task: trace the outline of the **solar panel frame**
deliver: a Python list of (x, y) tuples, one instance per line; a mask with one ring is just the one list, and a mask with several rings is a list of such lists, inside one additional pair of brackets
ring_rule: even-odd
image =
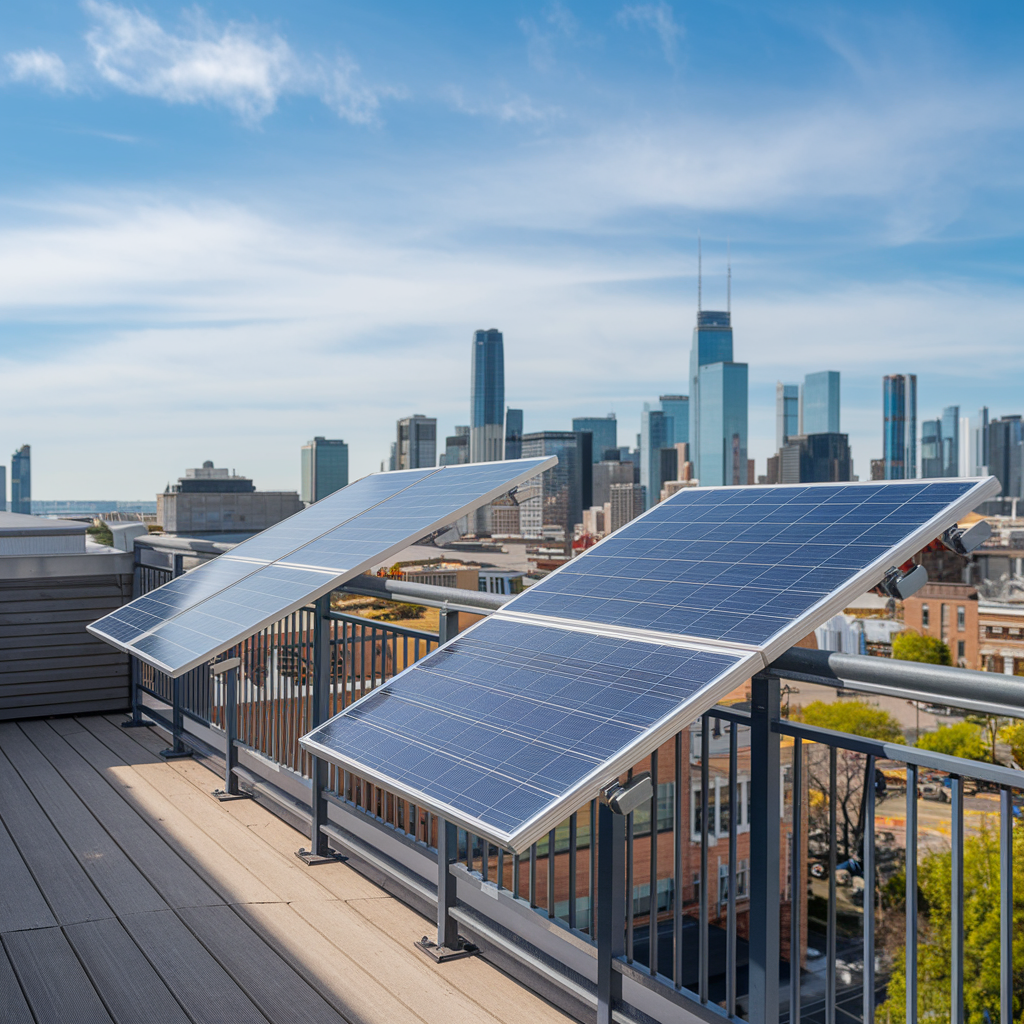
[[(286, 561), (296, 552), (267, 563), (253, 563), (253, 571), (182, 612), (168, 618), (158, 627), (146, 631), (129, 644), (113, 636), (100, 627), (107, 617), (87, 626), (89, 632), (168, 675), (177, 677), (206, 662), (248, 637), (330, 592), (379, 563), (397, 554), (417, 540), (447, 526), (555, 465), (558, 457), (549, 457), (447, 467), (441, 467), (422, 480), (447, 473), (468, 475), (479, 468), (496, 469), (500, 465), (521, 466), (520, 470), (457, 508), (428, 523), (341, 573), (309, 566), (299, 566)], [(228, 593), (233, 587), (252, 579), (255, 574), (278, 566), (288, 570), (303, 570), (324, 574), (324, 583), (306, 592), (301, 599), (288, 602), (233, 633), (229, 639), (221, 639), (202, 653), (173, 664), (140, 647), (161, 628), (175, 623), (185, 614), (199, 612), (212, 601)], [(390, 497), (351, 517), (348, 522), (379, 508), (395, 497), (408, 492), (411, 488), (405, 488)], [(332, 532), (343, 522), (319, 536)], [(156, 648), (156, 642), (146, 645)]]
[[(317, 730), (299, 739), (303, 749), (385, 789), (399, 794), (410, 802), (506, 849), (522, 853), (591, 799), (613, 779), (618, 777), (718, 702), (720, 698), (765, 667), (763, 655), (757, 651), (728, 651), (719, 646), (682, 642), (674, 638), (624, 635), (620, 639), (657, 646), (670, 646), (686, 651), (733, 655), (737, 660), (734, 664), (623, 747), (611, 758), (601, 763), (513, 831), (504, 831), (425, 791), (398, 780), (348, 755), (311, 738)], [(347, 715), (365, 701), (383, 693), (400, 681), (402, 677), (458, 640), (496, 618), (508, 621), (607, 638), (617, 636), (618, 631), (575, 623), (568, 626), (538, 623), (532, 618), (498, 614), (474, 624), (443, 647), (370, 692), (331, 720)]]
[[(710, 637), (642, 628), (607, 625), (607, 628), (628, 629), (633, 636), (651, 635), (666, 639), (670, 637), (715, 646), (762, 650), (770, 662), (830, 617), (849, 605), (850, 601), (876, 586), (891, 565), (901, 565), (982, 502), (1000, 493), (1000, 486), (996, 477), (975, 478), (974, 484), (954, 501), (943, 504), (941, 510), (897, 543), (888, 547), (870, 563), (824, 597), (807, 608), (784, 627), (760, 643), (742, 643)], [(564, 627), (580, 620), (516, 610), (516, 604), (562, 572), (577, 568), (582, 560), (600, 552), (602, 546), (652, 515), (663, 503), (659, 503), (589, 549), (584, 555), (557, 568), (538, 584), (514, 598), (503, 607), (500, 614), (513, 613), (535, 622), (545, 622)], [(927, 485), (950, 484), (961, 478), (938, 478), (889, 483), (878, 481), (855, 481), (844, 483), (843, 487), (855, 488), (876, 487), (896, 488), (902, 485), (909, 489)], [(730, 492), (749, 492), (758, 488), (739, 486), (688, 489), (677, 494), (693, 493), (697, 491)], [(815, 487), (833, 487), (837, 485), (779, 484), (764, 489), (788, 488), (809, 490)]]

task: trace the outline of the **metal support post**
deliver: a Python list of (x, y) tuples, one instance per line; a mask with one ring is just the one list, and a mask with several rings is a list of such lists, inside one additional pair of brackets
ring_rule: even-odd
[(455, 636), (459, 631), (458, 611), (449, 611), (445, 606), (439, 613), (439, 645), (442, 645)]
[(191, 757), (193, 753), (183, 744), (183, 735), (184, 731), (181, 701), (181, 676), (176, 676), (172, 681), (172, 746), (159, 752), (161, 757), (168, 759)]
[[(317, 600), (314, 624), (311, 717), (311, 727), (316, 728), (329, 718), (329, 700), (331, 688), (331, 640), (330, 593)], [(330, 849), (322, 827), (328, 823), (328, 806), (326, 796), (328, 781), (329, 762), (314, 755), (311, 766), (312, 788), (311, 846), (309, 850), (303, 848), (297, 851), (297, 856), (308, 865), (335, 862), (337, 858)]]
[(622, 974), (614, 969), (614, 961), (625, 954), (625, 917), (626, 903), (625, 880), (625, 815), (614, 813), (606, 801), (600, 800), (598, 807), (597, 922), (598, 958), (597, 971), (598, 989), (597, 1024), (611, 1024), (613, 1011), (617, 1004), (621, 1002)]
[(212, 669), (212, 676), (223, 676), (224, 686), (225, 764), (224, 788), (214, 790), (214, 794), (220, 801), (247, 797), (239, 791), (237, 775), (235, 771), (238, 761), (237, 736), (237, 679), (241, 658), (235, 657), (216, 664)]
[[(457, 826), (441, 818), (437, 818), (437, 937), (435, 943), (426, 935), (413, 944), (437, 963), (441, 963), (470, 956), (477, 952), (477, 947), (460, 938), (458, 934), (458, 924), (451, 912), (457, 902), (457, 880), (451, 871), (451, 866), (458, 858), (458, 835)], [(467, 833), (467, 845), (472, 841)]]
[(773, 723), (778, 721), (780, 709), (778, 680), (760, 672), (752, 680), (750, 812), (750, 858), (751, 864), (749, 962), (749, 1019), (752, 1024), (776, 1024), (779, 1017), (780, 916), (780, 735), (772, 730)]
[(130, 728), (146, 726), (147, 724), (142, 717), (142, 698), (140, 688), (140, 681), (141, 665), (138, 659), (129, 655), (130, 680), (131, 718), (121, 723), (122, 728)]
[(183, 563), (184, 559), (184, 554), (172, 554), (172, 572), (173, 578), (177, 578), (183, 575), (185, 571)]

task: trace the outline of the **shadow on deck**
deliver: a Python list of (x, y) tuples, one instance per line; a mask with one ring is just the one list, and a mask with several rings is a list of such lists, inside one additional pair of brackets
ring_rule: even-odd
[(293, 1024), (297, 1022), (526, 1024), (570, 1019), (490, 965), (472, 958), (434, 967), (411, 946), (431, 924), (341, 862), (307, 869), (293, 855), (306, 838), (251, 800), (219, 803), (210, 796), (219, 779), (194, 760), (164, 762), (156, 755), (167, 743), (150, 728), (121, 730), (119, 715), (0, 724), (0, 999), (5, 1024), (65, 1022), (200, 1022)]

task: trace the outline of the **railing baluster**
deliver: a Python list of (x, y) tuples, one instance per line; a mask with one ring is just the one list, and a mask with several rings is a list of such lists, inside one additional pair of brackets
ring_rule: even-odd
[(625, 891), (626, 895), (625, 920), (625, 955), (628, 962), (633, 964), (634, 954), (634, 921), (635, 901), (634, 896), (635, 890), (634, 867), (634, 815), (631, 811), (626, 817), (624, 825), (625, 841)]
[(537, 908), (537, 844), (535, 843), (530, 847), (529, 860), (529, 903), (531, 908)]
[(709, 889), (708, 868), (709, 816), (709, 719), (706, 714), (701, 717), (701, 816), (699, 926), (698, 995), (701, 1003), (706, 1003), (708, 998), (708, 951), (709, 935), (708, 910), (709, 906), (708, 893)]
[(596, 883), (597, 879), (596, 870), (597, 824), (597, 799), (591, 801), (590, 806), (589, 858), (588, 893), (588, 933), (592, 939), (596, 938), (595, 928), (596, 916)]
[(826, 955), (826, 997), (825, 1016), (826, 1024), (836, 1024), (836, 911), (837, 819), (837, 747), (829, 745), (829, 868)]
[[(674, 744), (675, 774), (674, 785), (673, 844), (673, 982), (677, 988), (681, 988), (683, 980), (683, 882), (682, 878), (684, 845), (689, 839), (689, 823), (683, 821), (683, 790), (684, 782), (683, 759), (683, 735), (681, 731), (676, 734)], [(686, 776), (688, 781), (688, 770)]]
[(482, 851), (481, 872), (482, 880), (485, 882), (489, 881), (489, 867), (490, 845), (488, 840), (482, 836)]
[[(801, 1016), (801, 928), (802, 880), (801, 863), (803, 855), (802, 836), (802, 739), (798, 737), (794, 740), (793, 755), (791, 870), (790, 933), (790, 1024), (799, 1024)], [(730, 864), (735, 856), (735, 827), (730, 836)], [(732, 779), (735, 744), (730, 749), (730, 778)], [(726, 1012), (735, 1014), (734, 1003)], [(731, 811), (731, 823), (735, 823), (735, 811)], [(734, 917), (734, 908), (730, 908), (730, 915)], [(730, 781), (731, 792), (734, 783)], [(733, 724), (733, 733), (737, 727)]]
[(875, 804), (875, 757), (868, 754), (865, 775), (867, 790), (865, 797), (865, 814), (862, 861), (864, 885), (862, 906), (863, 924), (863, 1003), (862, 1010), (863, 1024), (874, 1024), (875, 983), (874, 960), (875, 954)]
[(503, 847), (498, 847), (497, 854), (497, 887), (500, 889), (504, 889), (504, 856), (505, 852)]
[(1013, 874), (1013, 810), (1012, 791), (1007, 787), (1002, 787), (1000, 793), (1000, 1023), (1013, 1021), (1013, 913), (1014, 909)]
[(905, 857), (905, 895), (906, 917), (905, 952), (905, 980), (906, 1002), (905, 1012), (907, 1024), (916, 1024), (918, 1007), (917, 986), (918, 937), (917, 930), (917, 790), (918, 769), (916, 765), (907, 765)]
[(548, 917), (552, 919), (556, 916), (555, 911), (555, 842), (556, 834), (553, 828), (548, 835), (548, 852), (546, 865), (547, 871), (547, 905)]
[(659, 955), (658, 946), (658, 909), (657, 905), (658, 861), (657, 853), (658, 827), (658, 750), (651, 753), (650, 766), (653, 788), (650, 815), (650, 868), (649, 872), (650, 882), (649, 911), (649, 971), (652, 976), (656, 976), (658, 972)]
[(518, 853), (513, 853), (513, 863), (512, 894), (517, 900), (520, 896), (520, 857)]
[(729, 770), (729, 839), (728, 862), (729, 879), (728, 886), (726, 953), (726, 1011), (729, 1016), (735, 1016), (737, 993), (737, 929), (736, 908), (738, 867), (737, 840), (740, 811), (738, 793), (738, 726), (736, 722), (730, 722)]
[(951, 1024), (962, 1024), (964, 1017), (963, 987), (964, 983), (963, 963), (964, 951), (963, 924), (963, 908), (964, 886), (963, 781), (960, 776), (951, 776), (952, 797), (951, 802), (952, 829), (951, 876)]
[(568, 924), (571, 929), (577, 929), (577, 837), (577, 813), (573, 812), (569, 820), (569, 884)]

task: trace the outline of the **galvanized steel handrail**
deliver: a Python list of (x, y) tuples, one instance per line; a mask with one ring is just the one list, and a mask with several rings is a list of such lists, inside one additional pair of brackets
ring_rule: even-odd
[(485, 614), (498, 610), (515, 595), (501, 595), (463, 589), (424, 584), (389, 578), (362, 575), (355, 578), (340, 588), (342, 592), (393, 600), (398, 599), (428, 607), (481, 614)]

